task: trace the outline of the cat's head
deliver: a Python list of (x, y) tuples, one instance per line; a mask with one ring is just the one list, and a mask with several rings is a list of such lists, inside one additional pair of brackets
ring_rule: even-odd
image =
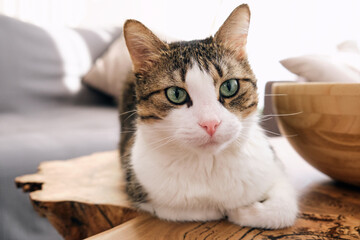
[(244, 135), (248, 127), (245, 123), (256, 110), (258, 101), (256, 80), (248, 62), (245, 49), (250, 18), (250, 12), (247, 5), (241, 5), (235, 9), (214, 36), (206, 39), (187, 42), (164, 43), (139, 21), (129, 20), (124, 24), (124, 34), (133, 65), (133, 69), (136, 76), (136, 89), (138, 124), (138, 128), (142, 133), (154, 139), (160, 139), (157, 145), (164, 144), (171, 142), (186, 149), (214, 152), (219, 151)]

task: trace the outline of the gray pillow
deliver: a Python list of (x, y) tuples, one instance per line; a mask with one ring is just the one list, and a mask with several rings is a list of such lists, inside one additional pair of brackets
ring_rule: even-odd
[(115, 38), (119, 36), (121, 32), (121, 28), (114, 28), (107, 30), (71, 29), (65, 28), (49, 29), (43, 28), (1, 15), (0, 14), (0, 113), (8, 112), (30, 112), (43, 107), (55, 105), (60, 102), (66, 101), (81, 89), (81, 77), (86, 74), (97, 57), (101, 55)]

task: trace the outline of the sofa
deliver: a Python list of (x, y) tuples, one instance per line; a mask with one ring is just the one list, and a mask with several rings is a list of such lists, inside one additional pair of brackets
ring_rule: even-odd
[(45, 218), (40, 217), (33, 209), (27, 195), (15, 187), (14, 178), (23, 174), (35, 173), (40, 162), (52, 160), (64, 160), (96, 152), (116, 149), (118, 141), (118, 114), (114, 99), (82, 84), (80, 79), (90, 68), (94, 62), (121, 33), (121, 28), (103, 29), (68, 29), (62, 28), (49, 30), (0, 15), (0, 240), (42, 240), (63, 239)]

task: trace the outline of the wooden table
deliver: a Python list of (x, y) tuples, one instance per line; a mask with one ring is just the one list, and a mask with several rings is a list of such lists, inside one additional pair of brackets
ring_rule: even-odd
[(290, 228), (279, 230), (269, 230), (250, 228), (234, 225), (226, 221), (176, 223), (163, 221), (143, 213), (139, 213), (130, 208), (123, 190), (124, 185), (121, 181), (122, 176), (116, 151), (96, 154), (66, 161), (54, 161), (41, 163), (38, 173), (16, 178), (16, 184), (24, 190), (30, 192), (30, 199), (36, 211), (47, 218), (65, 239), (82, 239), (88, 237), (92, 240), (123, 239), (273, 239), (360, 239), (360, 189), (334, 182), (330, 179), (310, 166), (298, 156), (284, 138), (272, 138), (271, 143), (275, 150), (286, 166), (291, 180), (294, 184), (299, 193), (300, 213), (295, 225)]

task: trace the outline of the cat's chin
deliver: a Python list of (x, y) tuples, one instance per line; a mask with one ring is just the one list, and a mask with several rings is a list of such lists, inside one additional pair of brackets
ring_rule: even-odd
[(225, 149), (228, 144), (226, 143), (220, 143), (214, 140), (209, 140), (209, 141), (198, 146), (197, 147), (199, 151), (204, 152), (210, 153), (212, 154), (216, 154), (220, 152)]
[(210, 149), (208, 150), (213, 149), (214, 149), (214, 150), (218, 148), (219, 148), (219, 144), (215, 142), (211, 142), (210, 140), (210, 142), (203, 144), (199, 146), (200, 149), (205, 150)]

